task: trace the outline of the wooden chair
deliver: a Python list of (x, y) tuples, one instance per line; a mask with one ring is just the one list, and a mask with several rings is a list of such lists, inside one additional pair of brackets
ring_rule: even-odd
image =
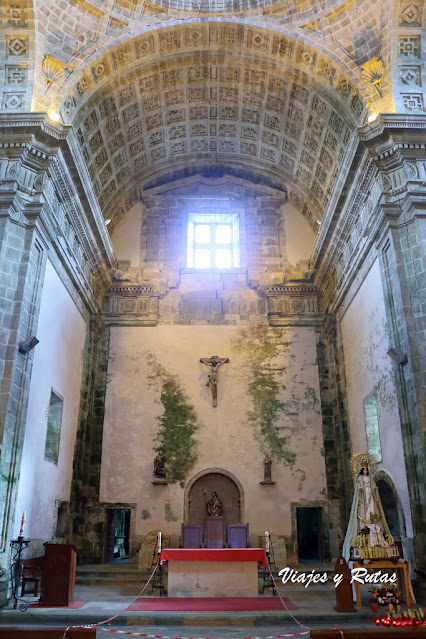
[(246, 524), (236, 524), (228, 525), (227, 530), (227, 542), (229, 548), (245, 548), (249, 547), (249, 527), (248, 523)]
[(21, 596), (25, 596), (26, 592), (27, 585), (33, 583), (33, 588), (32, 588), (34, 596), (37, 597), (42, 576), (43, 562), (44, 557), (36, 557), (38, 558), (23, 559), (23, 572), (22, 577)]
[(195, 524), (182, 524), (181, 529), (181, 542), (183, 548), (198, 548), (202, 547), (202, 526)]
[(220, 516), (211, 516), (206, 519), (206, 547), (209, 548), (220, 549), (225, 547), (225, 532), (224, 517)]

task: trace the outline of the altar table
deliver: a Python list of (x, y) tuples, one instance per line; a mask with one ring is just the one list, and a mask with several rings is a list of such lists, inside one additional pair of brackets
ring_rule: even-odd
[(254, 597), (258, 596), (258, 573), (257, 566), (259, 561), (264, 567), (268, 566), (265, 551), (260, 548), (228, 549), (163, 549), (158, 558), (159, 563), (168, 562), (168, 596), (173, 597)]

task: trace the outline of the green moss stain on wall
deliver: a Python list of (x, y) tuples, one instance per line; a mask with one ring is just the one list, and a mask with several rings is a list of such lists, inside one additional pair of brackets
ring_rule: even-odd
[(151, 515), (149, 511), (144, 509), (141, 513), (141, 518), (144, 520), (150, 519), (151, 517)]
[(280, 392), (286, 388), (280, 380), (286, 369), (281, 356), (288, 350), (290, 343), (286, 341), (283, 331), (264, 327), (242, 329), (232, 342), (232, 349), (242, 356), (245, 364), (244, 372), (247, 376), (248, 382), (248, 391), (252, 401), (252, 407), (248, 414), (248, 418), (253, 427), (264, 453), (269, 453), (274, 458), (282, 461), (288, 465), (294, 464), (296, 456), (289, 446), (289, 441), (291, 434), (291, 428), (279, 424), (279, 416), (284, 413), (289, 414), (290, 407), (280, 399)]
[(315, 407), (319, 402), (315, 389), (309, 386), (307, 386), (305, 390), (305, 400), (309, 401), (313, 401), (312, 402)]
[(170, 502), (166, 502), (165, 505), (165, 518), (166, 522), (178, 521), (178, 518), (174, 513), (171, 506)]
[[(251, 406), (247, 415), (264, 454), (269, 453), (276, 462), (280, 461), (289, 467), (296, 463), (296, 449), (300, 448), (307, 426), (312, 424), (313, 416), (320, 413), (320, 404), (316, 389), (308, 385), (301, 379), (297, 379), (293, 372), (295, 354), (289, 351), (294, 341), (289, 341), (289, 336), (293, 336), (292, 332), (285, 328), (258, 327), (242, 329), (232, 341), (233, 352), (242, 359), (242, 374), (246, 380), (247, 388), (251, 401)], [(297, 489), (301, 490), (307, 474), (303, 469), (294, 469), (294, 475), (298, 477), (299, 485)]]
[(163, 406), (163, 413), (158, 417), (159, 427), (155, 440), (155, 452), (166, 456), (167, 479), (169, 483), (183, 482), (189, 471), (197, 459), (195, 434), (198, 429), (198, 421), (195, 409), (184, 392), (178, 377), (167, 370), (158, 361), (154, 354), (148, 352), (147, 359), (149, 368), (148, 379), (149, 384), (157, 388), (161, 394), (159, 400)]

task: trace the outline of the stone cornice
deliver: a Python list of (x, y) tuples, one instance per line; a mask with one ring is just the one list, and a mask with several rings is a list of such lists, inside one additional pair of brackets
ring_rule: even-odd
[[(45, 113), (14, 114), (12, 120), (8, 114), (0, 114), (0, 148), (16, 149), (18, 145), (27, 149), (28, 153), (36, 155), (38, 159), (44, 161), (53, 160), (54, 155), (58, 159), (58, 150), (60, 147), (63, 159), (52, 163), (52, 170), (61, 187), (65, 198), (76, 212), (75, 219), (81, 231), (85, 225), (82, 219), (80, 208), (76, 203), (77, 199), (84, 212), (87, 223), (91, 230), (92, 240), (96, 242), (97, 248), (95, 252), (100, 256), (109, 268), (115, 261), (111, 242), (97, 201), (89, 186), (90, 182), (81, 177), (80, 172), (83, 162), (77, 149), (69, 126), (51, 122)], [(41, 143), (45, 148), (39, 147)]]
[(358, 130), (360, 141), (365, 143), (375, 139), (386, 138), (392, 130), (406, 134), (407, 130), (419, 129), (423, 129), (426, 135), (426, 114), (421, 113), (417, 114), (403, 114), (383, 113), (373, 123), (362, 126)]
[(19, 134), (34, 133), (35, 129), (39, 129), (39, 135), (41, 139), (51, 145), (54, 140), (60, 142), (65, 141), (72, 127), (58, 123), (52, 123), (46, 114), (34, 112), (32, 113), (14, 114), (0, 113), (0, 135), (6, 132), (12, 131)]
[(313, 295), (311, 294), (318, 295), (318, 289), (316, 286), (308, 284), (299, 284), (295, 285), (281, 284), (274, 284), (258, 288), (257, 291), (260, 295), (266, 296), (273, 295), (289, 295), (296, 296)]
[(417, 184), (423, 184), (426, 177), (424, 166), (415, 165), (415, 158), (426, 146), (426, 115), (422, 114), (409, 115), (383, 114), (371, 125), (366, 125), (359, 129), (359, 141), (345, 183), (342, 188), (335, 209), (327, 211), (311, 257), (311, 265), (318, 273), (316, 284), (321, 287), (326, 272), (346, 248), (350, 232), (357, 221), (362, 223), (364, 235), (373, 211), (380, 197), (393, 200), (404, 198), (409, 189), (411, 194), (417, 190)]
[(0, 113), (0, 153), (5, 167), (0, 175), (0, 187), (2, 194), (14, 187), (25, 200), (38, 201), (45, 206), (43, 210), (52, 218), (54, 232), (51, 239), (68, 272), (74, 273), (76, 282), (84, 283), (82, 290), (93, 297), (109, 287), (110, 281), (108, 269), (115, 261), (111, 242), (95, 197), (91, 190), (90, 183), (82, 171), (84, 164), (72, 142), (71, 127), (52, 123), (44, 113), (30, 113), (8, 117)]

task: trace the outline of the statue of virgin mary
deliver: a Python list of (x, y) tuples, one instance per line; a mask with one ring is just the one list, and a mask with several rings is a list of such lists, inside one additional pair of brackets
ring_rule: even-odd
[(362, 452), (352, 456), (353, 472), (356, 477), (354, 494), (348, 526), (343, 546), (343, 557), (348, 561), (351, 555), (351, 550), (354, 546), (354, 540), (358, 540), (360, 534), (364, 530), (368, 537), (365, 541), (366, 552), (368, 547), (389, 547), (393, 542), (385, 516), (376, 484), (373, 478), (377, 463), (372, 455), (368, 453)]

